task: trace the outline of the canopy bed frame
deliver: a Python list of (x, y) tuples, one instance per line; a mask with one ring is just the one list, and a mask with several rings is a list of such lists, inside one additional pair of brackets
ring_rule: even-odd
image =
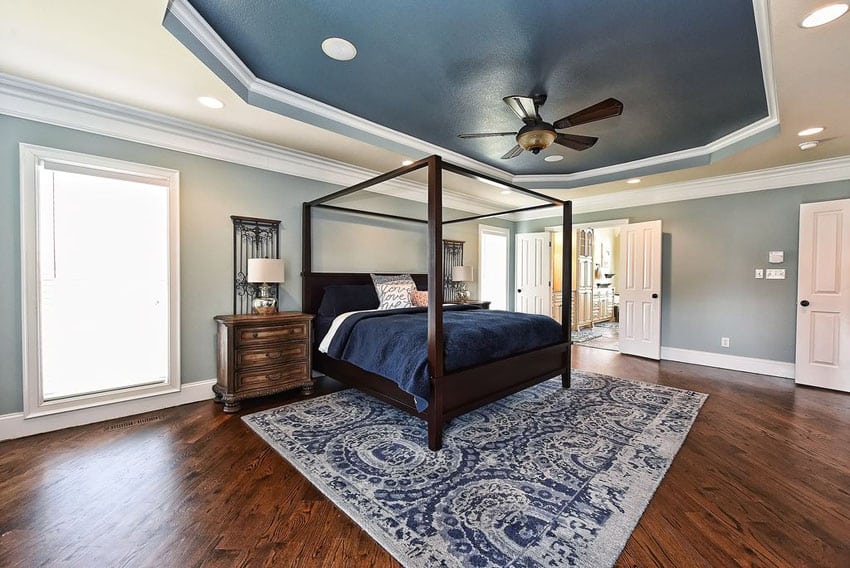
[[(412, 395), (403, 391), (391, 380), (319, 352), (314, 345), (313, 362), (314, 369), (421, 418), (427, 422), (429, 448), (435, 451), (441, 449), (443, 427), (449, 420), (489, 403), (559, 375), (564, 388), (570, 387), (570, 302), (564, 302), (561, 308), (562, 339), (559, 343), (474, 367), (446, 374), (444, 365), (443, 312), (444, 301), (442, 251), (443, 225), (554, 206), (562, 206), (563, 216), (562, 282), (566, 285), (571, 281), (572, 206), (570, 201), (565, 202), (443, 161), (440, 156), (434, 155), (371, 179), (303, 204), (302, 234), (302, 311), (317, 314), (325, 286), (345, 284), (371, 284), (370, 273), (312, 272), (312, 210), (320, 208), (376, 217), (427, 224), (428, 246), (428, 273), (412, 275), (418, 287), (429, 290), (427, 311), (428, 363), (430, 378), (430, 394), (428, 407), (422, 412), (417, 411)], [(490, 182), (543, 201), (543, 205), (443, 221), (442, 178), (443, 171)], [(328, 202), (418, 170), (427, 167), (427, 220), (329, 205)]]

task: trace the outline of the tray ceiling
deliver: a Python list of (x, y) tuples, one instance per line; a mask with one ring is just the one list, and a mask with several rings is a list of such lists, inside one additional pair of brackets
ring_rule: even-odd
[[(165, 27), (249, 103), (393, 150), (419, 154), (441, 151), (514, 176), (545, 176), (548, 187), (552, 180), (586, 172), (599, 173), (641, 168), (641, 174), (709, 162), (713, 158), (711, 145), (726, 137), (743, 146), (751, 134), (760, 139), (770, 133), (770, 90), (765, 87), (759, 39), (759, 19), (751, 0), (654, 1), (649, 10), (644, 3), (618, 3), (616, 11), (594, 0), (523, 3), (481, 0), (453, 4), (449, 15), (442, 2), (417, 0), (350, 4), (326, 0), (287, 1), (253, 0), (222, 2), (211, 0), (174, 0), (164, 19)], [(461, 132), (514, 131), (523, 124), (501, 100), (506, 95), (548, 94), (540, 115), (550, 122), (611, 96), (624, 102), (623, 116), (572, 128), (566, 132), (600, 137), (596, 145), (582, 153), (554, 145), (536, 156), (527, 152), (511, 160), (499, 159), (515, 143), (512, 137), (465, 140), (457, 137)], [(347, 63), (330, 59), (320, 50), (323, 39), (335, 36), (346, 38), (357, 46), (357, 57)], [(565, 156), (561, 162), (546, 162), (543, 158), (556, 153)]]

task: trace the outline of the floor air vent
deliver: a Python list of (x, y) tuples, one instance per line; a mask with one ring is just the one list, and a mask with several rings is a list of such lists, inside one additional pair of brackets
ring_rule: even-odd
[(105, 431), (111, 431), (124, 429), (144, 424), (160, 421), (164, 419), (164, 417), (160, 415), (155, 415), (117, 423), (105, 427)]

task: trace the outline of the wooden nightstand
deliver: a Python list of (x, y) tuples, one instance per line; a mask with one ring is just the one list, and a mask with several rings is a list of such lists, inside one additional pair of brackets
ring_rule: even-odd
[(217, 402), (224, 403), (224, 412), (230, 413), (237, 412), (243, 399), (267, 395), (301, 387), (306, 395), (313, 391), (311, 368), (311, 321), (314, 316), (297, 312), (283, 312), (269, 315), (222, 315), (214, 318), (218, 325), (218, 373), (217, 384), (213, 386)]

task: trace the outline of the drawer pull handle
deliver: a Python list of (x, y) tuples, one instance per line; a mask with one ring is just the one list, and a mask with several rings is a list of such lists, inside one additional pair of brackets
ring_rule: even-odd
[(266, 375), (266, 379), (270, 380), (274, 380), (280, 377), (280, 375), (279, 373), (275, 373), (273, 374), (268, 374)]
[(258, 332), (253, 332), (252, 337), (256, 339), (258, 336)]
[(280, 358), (282, 354), (280, 353), (282, 352), (275, 352), (273, 353), (266, 353), (265, 355), (267, 358), (276, 359)]

